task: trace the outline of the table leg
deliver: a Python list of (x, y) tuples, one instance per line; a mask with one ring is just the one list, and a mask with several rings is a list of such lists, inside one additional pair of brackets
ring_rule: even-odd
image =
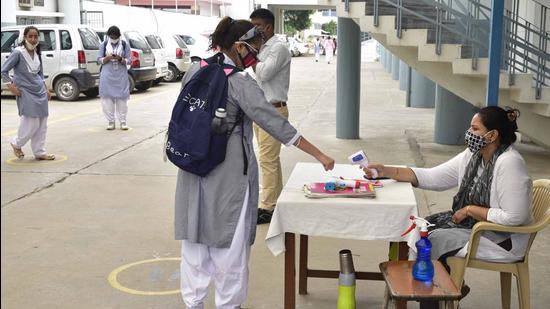
[(299, 295), (307, 295), (307, 285), (308, 263), (308, 235), (300, 235), (300, 245), (299, 268)]
[(285, 255), (285, 267), (284, 284), (285, 282), (284, 291), (284, 309), (294, 309), (296, 300), (295, 289), (295, 235), (292, 233), (285, 233), (285, 246), (286, 250)]

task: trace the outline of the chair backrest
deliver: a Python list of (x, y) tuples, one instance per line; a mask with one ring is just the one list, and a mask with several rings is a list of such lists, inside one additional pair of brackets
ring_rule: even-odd
[[(542, 224), (543, 227), (547, 226), (550, 222), (550, 179), (538, 179), (533, 182), (533, 206), (532, 211), (534, 220), (531, 225), (535, 225)], [(527, 262), (530, 249), (531, 246), (537, 233), (532, 233), (530, 237), (528, 245), (526, 251), (524, 262)]]

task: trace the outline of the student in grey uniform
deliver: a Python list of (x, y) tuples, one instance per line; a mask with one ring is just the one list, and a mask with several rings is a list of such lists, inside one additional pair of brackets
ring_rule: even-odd
[[(485, 107), (473, 116), (470, 127), (465, 137), (468, 148), (447, 162), (432, 168), (403, 168), (389, 167), (378, 164), (369, 164), (368, 168), (376, 168), (380, 177), (389, 177), (399, 181), (411, 182), (415, 187), (431, 190), (442, 191), (458, 186), (459, 189), (452, 202), (452, 210), (434, 214), (425, 218), (436, 226), (428, 235), (432, 245), (431, 257), (445, 263), (448, 256), (464, 257), (472, 228), (477, 221), (486, 221), (504, 225), (515, 226), (529, 224), (532, 219), (531, 211), (532, 205), (532, 182), (528, 174), (526, 165), (522, 157), (513, 145), (516, 139), (515, 131), (517, 130), (516, 119), (520, 112), (514, 109), (506, 110), (499, 107)], [(482, 235), (476, 257), (478, 259), (494, 262), (510, 263), (523, 259), (529, 238), (529, 234), (515, 234), (486, 231)], [(365, 169), (367, 176), (373, 176), (369, 169)]]
[[(24, 157), (22, 148), (30, 139), (33, 153), (37, 160), (55, 160), (55, 155), (46, 153), (45, 144), (47, 129), (48, 105), (51, 95), (45, 84), (39, 46), (39, 33), (37, 28), (33, 26), (29, 26), (25, 28), (23, 33), (24, 37), (21, 45), (14, 49), (4, 64), (1, 70), (3, 82), (7, 84), (8, 89), (15, 95), (20, 118), (20, 123), (17, 135), (12, 139), (10, 143), (16, 157), (20, 159)], [(13, 69), (14, 75), (10, 77), (9, 71)]]
[[(257, 124), (287, 146), (295, 146), (314, 157), (329, 171), (334, 167), (334, 160), (323, 153), (308, 141), (266, 100), (263, 92), (253, 78), (243, 71), (229, 76), (228, 83), (227, 120), (230, 128), (235, 121), (239, 109), (244, 112), (243, 125), (237, 125), (229, 138), (225, 160), (206, 176), (202, 177), (180, 170), (178, 172), (175, 199), (175, 238), (182, 241), (181, 282), (181, 290), (183, 301), (188, 308), (203, 308), (209, 283), (214, 280), (216, 293), (215, 298), (216, 308), (239, 308), (246, 299), (248, 288), (248, 264), (251, 246), (255, 237), (259, 188), (258, 179), (258, 167), (254, 153), (252, 122)], [(261, 42), (252, 23), (245, 20), (234, 20), (226, 16), (221, 20), (211, 38), (211, 47), (220, 49), (225, 63), (244, 69), (253, 64), (259, 46)], [(186, 84), (199, 69), (199, 64), (194, 64), (183, 78), (182, 85)], [(249, 163), (245, 165), (245, 155)]]
[(127, 103), (130, 93), (128, 76), (128, 72), (126, 64), (130, 62), (131, 53), (129, 45), (120, 39), (121, 35), (119, 28), (115, 26), (111, 26), (106, 33), (106, 39), (100, 46), (98, 57), (98, 61), (101, 65), (99, 88), (99, 94), (101, 101), (104, 114), (108, 122), (107, 130), (115, 130), (115, 112), (120, 124), (120, 129), (124, 130), (128, 130), (127, 121), (127, 116), (128, 108)]

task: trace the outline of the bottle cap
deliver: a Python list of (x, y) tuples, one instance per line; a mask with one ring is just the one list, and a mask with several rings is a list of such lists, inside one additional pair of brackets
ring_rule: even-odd
[(344, 274), (348, 274), (355, 273), (352, 256), (351, 251), (348, 249), (344, 249), (339, 252), (340, 262), (340, 272)]
[(221, 118), (225, 118), (227, 114), (225, 109), (223, 108), (217, 108), (215, 112), (215, 116)]

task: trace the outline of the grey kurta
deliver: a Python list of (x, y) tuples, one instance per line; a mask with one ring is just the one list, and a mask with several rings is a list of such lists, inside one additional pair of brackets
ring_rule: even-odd
[[(17, 49), (14, 49), (2, 67), (1, 72), (3, 82), (8, 83), (13, 82), (22, 94), (16, 98), (19, 115), (28, 117), (41, 118), (48, 116), (48, 98), (43, 75), (42, 62), (40, 65), (40, 69), (38, 73), (33, 73), (29, 71), (27, 64), (21, 51)], [(10, 78), (9, 71), (13, 69), (14, 73), (13, 77)], [(35, 57), (39, 56), (35, 53)]]
[[(178, 173), (175, 200), (175, 239), (189, 241), (219, 248), (226, 248), (230, 246), (243, 204), (247, 184), (250, 189), (248, 204), (249, 212), (247, 227), (250, 227), (249, 244), (253, 244), (255, 237), (259, 188), (258, 175), (258, 168), (253, 148), (253, 137), (252, 122), (256, 123), (282, 143), (287, 144), (297, 137), (297, 131), (286, 119), (282, 117), (274, 107), (266, 101), (264, 94), (253, 78), (243, 71), (229, 77), (227, 109), (229, 128), (234, 122), (239, 107), (246, 114), (243, 121), (245, 150), (248, 161), (247, 175), (243, 175), (243, 150), (240, 125), (236, 127), (229, 139), (225, 160), (206, 176), (202, 177), (186, 172), (180, 169)], [(183, 78), (182, 85), (186, 84), (200, 67), (195, 63)]]
[[(128, 99), (130, 94), (129, 89), (128, 71), (127, 66), (120, 63), (110, 62), (102, 64), (102, 60), (106, 55), (106, 45), (108, 40), (107, 40), (99, 46), (98, 61), (101, 65), (99, 88), (99, 96), (103, 98), (120, 99)], [(126, 59), (126, 63), (130, 65), (131, 59), (131, 53), (129, 43), (124, 43), (123, 53), (122, 57)], [(122, 39), (117, 44), (123, 44)]]

